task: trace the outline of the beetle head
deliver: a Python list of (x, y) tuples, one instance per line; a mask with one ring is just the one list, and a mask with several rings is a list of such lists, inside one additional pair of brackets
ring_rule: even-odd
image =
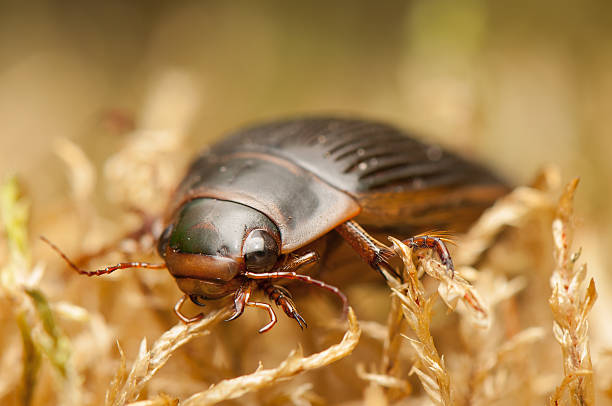
[(163, 257), (171, 274), (175, 277), (179, 288), (197, 302), (202, 299), (217, 299), (234, 293), (243, 281), (239, 276), (247, 270), (254, 272), (267, 272), (274, 266), (280, 253), (280, 234), (275, 224), (264, 214), (250, 207), (238, 203), (208, 198), (199, 198), (188, 202), (178, 211), (174, 220), (165, 230), (160, 238), (158, 245), (159, 254)]

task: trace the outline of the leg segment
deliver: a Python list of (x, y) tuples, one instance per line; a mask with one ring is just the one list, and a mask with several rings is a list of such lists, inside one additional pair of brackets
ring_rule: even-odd
[(333, 286), (312, 278), (306, 275), (301, 275), (294, 272), (269, 272), (265, 273), (245, 272), (245, 277), (252, 279), (276, 279), (281, 278), (297, 280), (312, 284), (332, 292), (338, 296), (343, 301), (343, 315), (348, 314), (348, 301), (345, 295), (337, 288)]
[(407, 245), (411, 248), (416, 249), (425, 248), (435, 250), (443, 264), (451, 274), (451, 276), (454, 276), (454, 266), (449, 252), (442, 238), (434, 236), (422, 235), (416, 236), (403, 241)]
[(183, 323), (188, 324), (201, 320), (204, 316), (203, 313), (199, 313), (199, 314), (191, 318), (189, 318), (182, 314), (181, 310), (182, 306), (185, 302), (188, 297), (188, 295), (184, 294), (175, 305), (174, 307), (174, 311), (177, 316)]
[(281, 307), (288, 317), (295, 319), (302, 330), (308, 325), (303, 318), (298, 312), (294, 302), (293, 301), (290, 292), (282, 286), (274, 285), (268, 282), (264, 282), (261, 286), (268, 297), (275, 302), (277, 306)]
[(253, 282), (245, 282), (236, 293), (234, 300), (235, 311), (233, 315), (225, 321), (230, 321), (235, 319), (242, 315), (246, 306), (265, 309), (268, 313), (271, 321), (259, 330), (259, 333), (263, 333), (268, 331), (276, 324), (277, 320), (276, 316), (271, 306), (268, 303), (254, 302), (249, 301), (253, 286)]
[(369, 235), (359, 224), (352, 220), (350, 220), (338, 226), (335, 229), (345, 240), (360, 256), (368, 264), (384, 276), (382, 269), (398, 277), (397, 273), (386, 261), (394, 255), (393, 251)]
[(271, 306), (265, 303), (249, 301), (253, 287), (257, 282), (264, 291), (277, 305), (281, 307), (286, 314), (297, 321), (301, 328), (307, 327), (306, 322), (298, 312), (289, 292), (283, 287), (272, 285), (269, 280), (280, 278), (298, 280), (315, 285), (330, 291), (337, 295), (343, 301), (343, 315), (348, 314), (348, 301), (345, 295), (337, 288), (305, 275), (298, 274), (292, 271), (302, 266), (317, 261), (319, 256), (314, 252), (309, 252), (298, 257), (291, 257), (277, 267), (278, 271), (265, 273), (247, 272), (243, 274), (247, 279), (236, 293), (234, 299), (235, 312), (227, 321), (234, 320), (242, 314), (246, 306), (256, 307), (264, 309), (270, 314), (270, 322), (259, 330), (260, 334), (269, 330), (275, 325), (277, 318)]
[[(336, 230), (347, 242), (370, 266), (384, 275), (381, 271), (381, 268), (399, 277), (396, 271), (386, 262), (395, 255), (394, 251), (372, 237), (360, 226), (355, 222), (350, 220), (335, 228)], [(416, 249), (420, 249), (425, 248), (435, 250), (441, 261), (452, 275), (454, 275), (454, 266), (448, 250), (444, 242), (445, 238), (441, 237), (424, 235), (419, 235), (402, 241), (411, 248)]]
[(316, 262), (319, 260), (318, 256), (316, 252), (312, 251), (298, 257), (291, 257), (281, 265), (277, 269), (278, 272), (284, 272), (293, 271), (302, 266)]
[(247, 302), (250, 297), (253, 285), (250, 283), (245, 283), (241, 285), (241, 286), (235, 294), (234, 299), (234, 306), (235, 310), (233, 315), (229, 318), (224, 321), (230, 321), (234, 320), (243, 314)]
[(263, 333), (268, 331), (276, 324), (277, 320), (276, 316), (272, 308), (269, 304), (260, 302), (246, 302), (246, 306), (261, 308), (267, 310), (268, 313), (270, 318), (270, 322), (260, 329), (258, 331), (259, 333)]

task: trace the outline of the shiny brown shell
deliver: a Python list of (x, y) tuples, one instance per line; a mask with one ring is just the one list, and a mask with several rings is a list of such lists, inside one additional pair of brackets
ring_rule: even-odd
[(170, 206), (170, 215), (192, 198), (206, 197), (237, 202), (261, 211), (277, 225), (281, 233), (283, 253), (290, 252), (321, 237), (340, 224), (354, 218), (363, 226), (400, 235), (425, 227), (442, 227), (459, 231), (470, 223), (497, 198), (509, 190), (503, 182), (486, 169), (434, 145), (427, 144), (410, 137), (400, 130), (382, 123), (353, 119), (329, 118), (305, 118), (269, 123), (248, 128), (234, 133), (206, 151), (195, 160), (174, 196)]

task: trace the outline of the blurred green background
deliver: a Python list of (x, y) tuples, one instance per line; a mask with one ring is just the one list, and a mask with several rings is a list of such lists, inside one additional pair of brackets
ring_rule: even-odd
[[(63, 137), (76, 141), (97, 164), (121, 147), (126, 133), (117, 127), (162, 129), (168, 122), (189, 136), (187, 161), (201, 146), (248, 122), (307, 113), (330, 112), (369, 117), (388, 121), (487, 162), (516, 184), (527, 183), (541, 166), (552, 163), (561, 166), (564, 179), (581, 175), (578, 209), (593, 237), (587, 242), (609, 247), (612, 212), (610, 205), (612, 164), (612, 1), (568, 1), (558, 0), (500, 2), (491, 0), (337, 1), (288, 2), (284, 1), (81, 1), (77, 2), (0, 0), (0, 173), (18, 172), (37, 206), (66, 194), (68, 189), (62, 165), (53, 152), (53, 140)], [(168, 75), (178, 75), (187, 81), (166, 105), (187, 104), (177, 117), (164, 119), (165, 106), (151, 109), (151, 94)]]

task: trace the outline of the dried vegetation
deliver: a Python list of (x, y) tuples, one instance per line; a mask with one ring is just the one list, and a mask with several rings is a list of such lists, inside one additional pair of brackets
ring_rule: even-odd
[[(30, 405), (210, 405), (214, 404), (317, 405), (327, 404), (404, 405), (430, 404), (449, 405), (573, 404), (592, 405), (599, 389), (589, 350), (588, 314), (596, 298), (595, 283), (587, 275), (586, 265), (577, 266), (579, 249), (572, 248), (574, 180), (562, 192), (557, 171), (547, 168), (530, 187), (520, 187), (496, 203), (465, 235), (456, 236), (454, 255), (457, 271), (453, 277), (429, 252), (412, 251), (393, 237), (391, 243), (403, 262), (400, 279), (388, 274), (387, 287), (381, 282), (346, 281), (343, 286), (353, 304), (347, 323), (334, 321), (339, 312), (334, 301), (305, 289), (296, 298), (311, 326), (303, 333), (285, 318), (268, 334), (255, 333), (262, 320), (255, 311), (232, 323), (221, 323), (230, 310), (223, 302), (200, 321), (188, 326), (176, 322), (170, 310), (179, 293), (165, 272), (128, 272), (94, 280), (71, 274), (61, 261), (44, 251), (28, 226), (28, 203), (14, 178), (5, 179), (0, 192), (2, 239), (0, 278), (0, 344), (0, 398), (3, 404)], [(148, 233), (125, 234), (142, 220), (120, 215), (111, 225), (92, 204), (96, 174), (77, 146), (61, 142), (58, 152), (69, 163), (74, 201), (64, 203), (63, 212), (75, 210), (82, 223), (70, 223), (68, 214), (58, 214), (43, 227), (33, 227), (59, 242), (71, 253), (100, 250), (103, 255), (88, 262), (91, 266), (125, 257), (152, 258), (153, 240)], [(105, 172), (113, 194), (132, 207), (152, 196), (168, 195), (180, 171), (169, 172), (167, 161), (180, 150), (180, 136), (170, 143), (160, 133), (136, 131), (123, 151), (107, 161)], [(190, 114), (192, 106), (175, 106), (183, 116)], [(148, 153), (134, 155), (145, 144)], [(167, 178), (156, 177), (156, 173), (170, 174)], [(87, 239), (73, 238), (88, 232)]]

